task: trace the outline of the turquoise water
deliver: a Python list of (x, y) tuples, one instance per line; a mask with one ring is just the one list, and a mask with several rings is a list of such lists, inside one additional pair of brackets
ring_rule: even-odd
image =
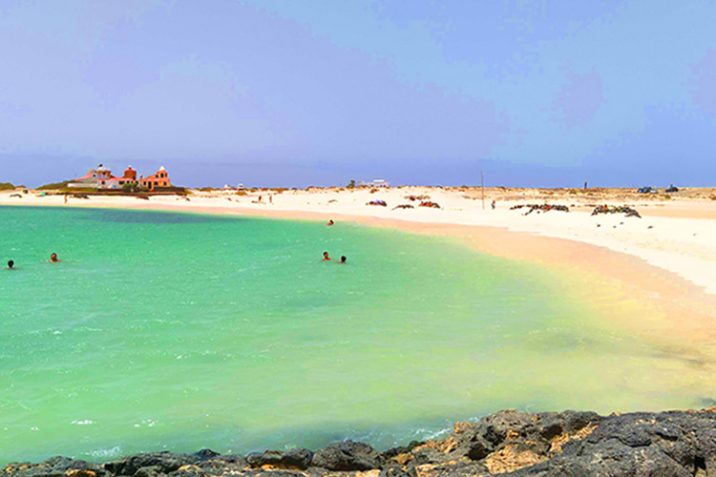
[[(659, 358), (648, 345), (603, 328), (592, 312), (567, 297), (547, 270), (479, 254), (447, 240), (342, 224), (330, 228), (318, 223), (111, 210), (0, 208), (0, 260), (15, 259), (17, 270), (0, 272), (0, 462), (61, 454), (101, 461), (132, 452), (155, 450), (194, 451), (207, 446), (221, 452), (244, 452), (268, 447), (315, 446), (350, 436), (383, 447), (433, 435), (454, 421), (508, 407), (542, 410), (570, 407), (604, 410), (689, 405), (699, 396), (694, 389), (663, 389), (678, 369), (652, 370)], [(322, 250), (349, 256), (346, 266), (320, 262)], [(63, 261), (57, 265), (46, 262), (53, 250)]]

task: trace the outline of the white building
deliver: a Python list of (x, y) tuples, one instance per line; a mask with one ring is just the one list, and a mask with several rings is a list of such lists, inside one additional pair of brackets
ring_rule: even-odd
[(381, 179), (375, 179), (369, 182), (361, 182), (360, 184), (361, 186), (372, 187), (376, 187), (380, 188), (385, 187), (385, 188), (390, 187), (390, 185), (387, 180)]

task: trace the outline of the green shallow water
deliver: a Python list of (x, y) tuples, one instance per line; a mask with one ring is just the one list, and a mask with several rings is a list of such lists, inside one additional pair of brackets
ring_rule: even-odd
[[(15, 259), (18, 271), (0, 271), (0, 462), (61, 454), (101, 461), (127, 453), (154, 450), (194, 451), (207, 446), (221, 452), (244, 452), (268, 447), (317, 446), (348, 437), (366, 440), (381, 448), (433, 435), (455, 421), (508, 407), (532, 410), (583, 408), (602, 410), (686, 406), (698, 402), (700, 389), (666, 386), (676, 370), (647, 344), (605, 328), (590, 310), (573, 301), (560, 290), (560, 281), (547, 270), (475, 253), (447, 240), (341, 224), (330, 228), (318, 223), (111, 210), (0, 208), (0, 260)], [(346, 266), (319, 261), (322, 250), (350, 258)], [(64, 262), (52, 265), (45, 260), (55, 250)]]

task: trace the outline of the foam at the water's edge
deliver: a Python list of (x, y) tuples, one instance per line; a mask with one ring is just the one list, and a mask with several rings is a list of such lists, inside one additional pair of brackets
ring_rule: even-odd
[(191, 477), (245, 475), (258, 471), (267, 476), (285, 476), (287, 472), (298, 472), (302, 475), (367, 475), (412, 476), (479, 475), (487, 477), (508, 472), (515, 476), (546, 475), (609, 475), (615, 477), (639, 475), (710, 475), (716, 468), (716, 442), (713, 438), (713, 430), (716, 425), (716, 408), (697, 411), (678, 411), (655, 413), (614, 414), (604, 417), (592, 412), (571, 411), (533, 414), (514, 411), (503, 411), (473, 422), (456, 423), (450, 433), (443, 438), (412, 442), (380, 452), (366, 444), (354, 441), (340, 441), (314, 451), (302, 448), (258, 452), (246, 455), (222, 455), (207, 449), (191, 454), (164, 452), (133, 455), (98, 464), (58, 457), (36, 464), (9, 464), (0, 475), (7, 477), (35, 477), (39, 475), (60, 475), (76, 477), (161, 476)]

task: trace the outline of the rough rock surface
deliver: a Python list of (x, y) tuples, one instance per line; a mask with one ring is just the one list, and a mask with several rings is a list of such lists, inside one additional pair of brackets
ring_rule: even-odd
[(130, 456), (116, 461), (98, 464), (62, 457), (54, 457), (40, 463), (13, 463), (0, 470), (0, 477), (165, 477), (246, 476), (284, 477), (297, 476), (406, 477), (468, 476), (542, 477), (553, 476), (677, 476), (716, 477), (716, 408), (697, 411), (678, 411), (658, 413), (634, 413), (602, 417), (592, 412), (532, 413), (502, 411), (475, 422), (456, 423), (452, 433), (445, 439), (417, 442), (380, 452), (363, 443), (347, 441), (332, 444), (315, 452), (305, 449), (253, 453), (246, 456), (221, 455), (208, 449), (193, 454), (151, 453)]

